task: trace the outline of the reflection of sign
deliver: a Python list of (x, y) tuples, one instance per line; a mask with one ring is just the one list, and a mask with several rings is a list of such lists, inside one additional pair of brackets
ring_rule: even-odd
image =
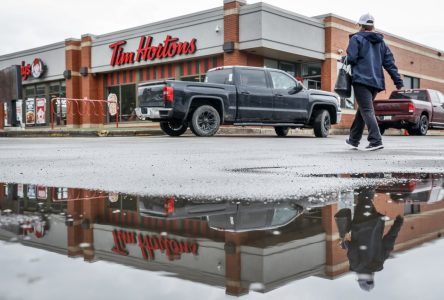
[(46, 99), (44, 98), (36, 98), (36, 124), (46, 124), (45, 115)]
[(117, 113), (117, 104), (118, 98), (117, 100), (117, 95), (113, 93), (110, 93), (108, 97), (108, 104), (109, 112), (110, 116), (115, 116)]
[(34, 185), (28, 185), (27, 190), (27, 197), (30, 199), (36, 199), (36, 186)]
[(119, 199), (119, 194), (117, 193), (110, 193), (109, 196), (109, 201), (112, 203), (114, 203), (118, 201)]
[(26, 103), (26, 109), (25, 120), (27, 125), (34, 125), (35, 123), (35, 103), (34, 99), (30, 98), (28, 98), (25, 103)]
[(134, 232), (113, 230), (114, 246), (111, 250), (116, 253), (125, 256), (130, 255), (125, 245), (133, 244), (137, 244), (140, 248), (142, 255), (145, 260), (153, 260), (155, 257), (155, 251), (165, 253), (169, 260), (179, 259), (181, 254), (187, 254), (192, 253), (195, 257), (198, 253), (198, 245), (196, 242), (184, 241), (179, 241), (175, 239), (170, 239), (162, 236), (152, 235), (154, 236), (139, 234), (138, 235)]
[(37, 197), (38, 199), (42, 199), (43, 200), (47, 198), (47, 194), (46, 187), (42, 186), (37, 186)]
[(196, 44), (197, 40), (194, 38), (189, 42), (179, 42), (180, 39), (167, 35), (166, 39), (161, 43), (156, 46), (152, 45), (153, 39), (151, 36), (146, 37), (144, 36), (140, 37), (139, 46), (137, 52), (125, 52), (122, 46), (126, 44), (126, 40), (119, 41), (108, 46), (113, 50), (110, 64), (111, 66), (129, 64), (133, 64), (137, 62), (166, 58), (171, 58), (177, 55), (183, 55), (194, 54), (197, 49)]
[(22, 184), (18, 184), (17, 187), (17, 194), (18, 198), (23, 198), (24, 196), (24, 185)]

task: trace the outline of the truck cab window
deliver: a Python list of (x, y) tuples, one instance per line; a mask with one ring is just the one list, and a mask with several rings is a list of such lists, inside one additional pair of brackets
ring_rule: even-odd
[(270, 72), (271, 78), (272, 78), (273, 86), (274, 89), (285, 89), (287, 90), (296, 86), (296, 83), (294, 79), (287, 75), (279, 72)]
[(239, 78), (240, 82), (238, 83), (242, 86), (255, 87), (267, 88), (266, 76), (264, 71), (262, 70), (244, 69), (246, 70), (240, 70), (239, 74)]
[(441, 105), (442, 104), (444, 104), (444, 95), (440, 92), (438, 92), (439, 97)]
[(208, 72), (206, 76), (205, 81), (206, 83), (225, 84), (229, 84), (233, 85), (234, 84), (233, 79), (233, 70), (232, 68), (228, 68), (226, 69), (218, 69)]
[(429, 90), (429, 92), (431, 99), (432, 103), (439, 104), (441, 103), (440, 98), (438, 92), (437, 92), (433, 90)]

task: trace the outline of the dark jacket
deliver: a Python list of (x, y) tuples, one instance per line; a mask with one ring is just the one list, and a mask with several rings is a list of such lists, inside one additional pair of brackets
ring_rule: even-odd
[(366, 31), (350, 35), (349, 45), (347, 51), (347, 63), (352, 66), (352, 83), (358, 83), (378, 89), (380, 91), (385, 90), (385, 85), (383, 68), (388, 72), (397, 88), (401, 88), (403, 86), (403, 82), (398, 72), (393, 55), (383, 39), (383, 35), (379, 33)]
[(346, 241), (346, 246), (348, 250), (347, 254), (350, 265), (350, 270), (359, 273), (368, 273), (368, 274), (382, 270), (384, 262), (389, 256), (394, 247), (395, 241), (402, 225), (402, 220), (397, 218), (387, 234), (384, 236), (384, 222), (381, 214), (376, 214), (366, 222), (358, 223), (352, 223), (351, 230), (352, 234), (351, 241)]

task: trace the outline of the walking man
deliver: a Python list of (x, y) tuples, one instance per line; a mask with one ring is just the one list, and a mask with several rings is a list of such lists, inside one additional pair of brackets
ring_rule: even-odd
[(374, 31), (374, 18), (369, 14), (364, 14), (359, 21), (360, 31), (355, 34), (350, 35), (350, 39), (347, 51), (347, 64), (351, 65), (352, 73), (352, 83), (358, 107), (346, 144), (353, 149), (357, 149), (361, 140), (365, 125), (367, 124), (369, 145), (364, 149), (368, 151), (378, 150), (383, 148), (382, 139), (377, 122), (373, 106), (373, 102), (376, 96), (380, 91), (385, 90), (385, 85), (383, 68), (388, 72), (395, 85), (398, 90), (403, 88), (403, 81), (398, 72), (393, 55), (383, 39), (383, 35)]

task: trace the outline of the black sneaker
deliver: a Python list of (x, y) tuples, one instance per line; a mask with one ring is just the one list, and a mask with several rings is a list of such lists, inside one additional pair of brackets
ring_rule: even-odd
[(379, 150), (384, 148), (383, 144), (375, 145), (371, 145), (371, 144), (364, 148), (364, 151), (374, 151)]
[(354, 150), (358, 150), (358, 145), (354, 144), (349, 141), (349, 139), (346, 139), (345, 144), (346, 142), (347, 147), (348, 145), (350, 149)]

